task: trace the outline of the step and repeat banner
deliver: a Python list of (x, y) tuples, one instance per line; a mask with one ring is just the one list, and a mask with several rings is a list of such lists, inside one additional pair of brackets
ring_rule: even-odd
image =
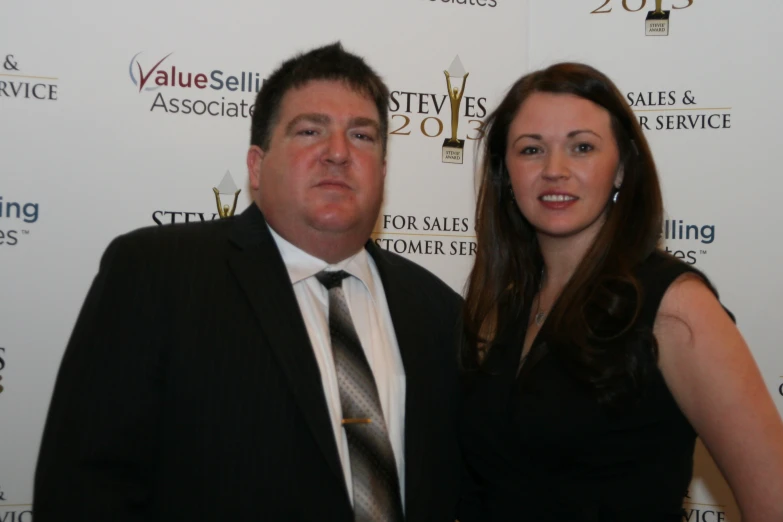
[[(514, 80), (529, 70), (565, 60), (587, 62), (606, 72), (625, 92), (651, 142), (662, 178), (668, 218), (662, 236), (669, 251), (708, 273), (749, 342), (779, 405), (783, 410), (783, 356), (776, 348), (775, 298), (783, 288), (774, 266), (783, 253), (774, 236), (783, 214), (773, 199), (783, 183), (776, 174), (774, 123), (780, 120), (774, 65), (783, 40), (774, 29), (783, 12), (781, 4), (766, 0), (746, 9), (728, 0), (649, 1), (645, 0), (329, 0), (190, 2), (140, 0), (123, 7), (97, 0), (49, 1), (6, 0), (0, 10), (0, 366), (0, 522), (31, 522), (32, 481), (41, 432), (60, 359), (103, 250), (114, 236), (136, 228), (219, 218), (213, 188), (230, 204), (235, 187), (241, 189), (236, 212), (249, 206), (245, 161), (253, 99), (266, 75), (291, 54), (338, 40), (349, 50), (365, 57), (382, 75), (391, 89), (387, 198), (373, 236), (379, 245), (423, 264), (460, 292), (474, 257), (475, 161), (486, 117)], [(703, 447), (698, 447), (696, 476), (685, 507), (688, 522), (739, 521), (731, 494)], [(463, 148), (443, 145), (455, 132)]]

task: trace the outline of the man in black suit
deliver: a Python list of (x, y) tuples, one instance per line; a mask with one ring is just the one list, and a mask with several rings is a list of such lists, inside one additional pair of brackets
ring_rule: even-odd
[(37, 522), (224, 521), (453, 521), (460, 465), (454, 427), (457, 391), (455, 332), (461, 303), (458, 295), (426, 270), (375, 245), (369, 238), (381, 208), (385, 174), (388, 89), (364, 61), (333, 44), (290, 59), (268, 78), (256, 100), (247, 161), (254, 204), (239, 216), (219, 221), (144, 229), (119, 237), (108, 247), (64, 355), (43, 437), (35, 481), (34, 511)]

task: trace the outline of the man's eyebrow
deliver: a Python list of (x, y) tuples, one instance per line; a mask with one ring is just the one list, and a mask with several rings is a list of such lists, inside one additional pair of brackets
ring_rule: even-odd
[(380, 132), (380, 126), (378, 122), (373, 118), (361, 117), (354, 117), (349, 122), (349, 127), (372, 127), (376, 132)]
[(300, 122), (305, 121), (316, 124), (322, 125), (326, 125), (331, 122), (331, 118), (325, 114), (315, 113), (304, 113), (296, 116), (287, 124), (286, 129), (286, 134), (290, 134), (295, 126), (299, 124)]
[[(320, 125), (326, 125), (330, 124), (332, 120), (330, 116), (319, 113), (304, 113), (296, 116), (286, 125), (286, 134), (290, 134), (297, 125), (304, 121)], [(356, 117), (349, 120), (349, 127), (372, 127), (376, 132), (380, 132), (380, 125), (375, 119), (366, 117)]]

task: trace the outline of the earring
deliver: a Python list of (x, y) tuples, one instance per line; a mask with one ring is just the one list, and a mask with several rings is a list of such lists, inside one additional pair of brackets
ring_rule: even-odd
[(618, 199), (619, 192), (619, 188), (615, 188), (612, 198), (613, 203), (616, 203)]

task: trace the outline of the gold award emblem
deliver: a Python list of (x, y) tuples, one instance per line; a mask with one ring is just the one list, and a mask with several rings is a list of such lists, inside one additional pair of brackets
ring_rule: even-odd
[[(467, 78), (469, 74), (465, 70), (459, 57), (460, 56), (456, 56), (448, 70), (444, 71), (447, 83), (447, 91), (450, 99), (451, 117), (451, 138), (446, 138), (443, 143), (442, 150), (442, 162), (449, 163), (462, 164), (464, 156), (464, 148), (465, 140), (458, 139), (457, 134), (461, 102), (463, 97)], [(452, 86), (452, 79), (461, 79), (463, 80), (459, 89)]]
[(668, 36), (669, 30), (670, 11), (664, 11), (662, 8), (662, 0), (656, 0), (656, 6), (655, 11), (649, 11), (645, 23), (645, 32), (646, 36)]
[[(242, 189), (238, 189), (229, 171), (227, 171), (218, 187), (212, 189), (215, 195), (218, 212), (220, 218), (227, 218), (233, 216), (235, 212), (239, 195)], [(223, 205), (220, 196), (223, 195), (233, 195), (233, 205)]]

